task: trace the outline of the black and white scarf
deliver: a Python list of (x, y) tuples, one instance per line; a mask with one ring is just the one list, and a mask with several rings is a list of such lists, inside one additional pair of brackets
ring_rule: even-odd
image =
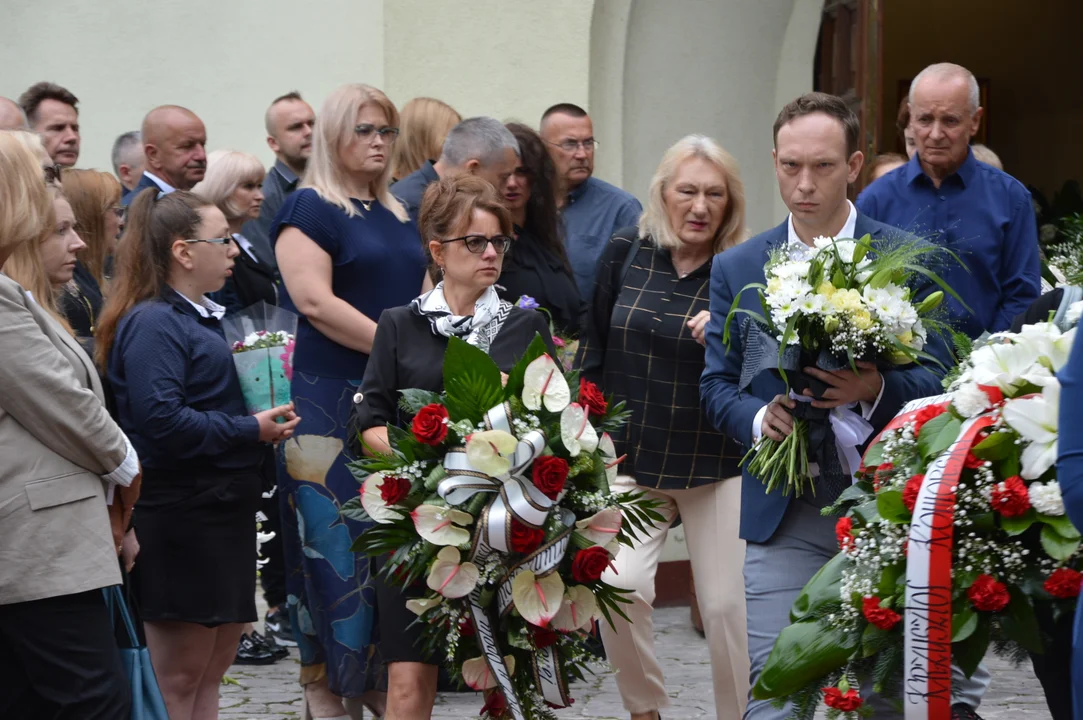
[(450, 337), (454, 336), (459, 337), (487, 353), (500, 328), (510, 312), (511, 304), (501, 300), (495, 289), (490, 286), (475, 303), (473, 315), (459, 316), (453, 314), (445, 299), (442, 280), (434, 289), (414, 299), (411, 303), (411, 308), (414, 313), (428, 319), (434, 334)]

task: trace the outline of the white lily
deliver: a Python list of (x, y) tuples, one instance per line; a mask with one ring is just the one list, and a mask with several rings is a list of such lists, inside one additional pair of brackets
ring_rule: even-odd
[(560, 421), (561, 440), (572, 457), (576, 457), (582, 449), (591, 454), (598, 446), (598, 437), (595, 429), (589, 422), (587, 413), (584, 407), (577, 403), (570, 403), (561, 414)]
[(523, 570), (516, 575), (512, 582), (512, 594), (514, 605), (524, 620), (539, 627), (546, 627), (560, 609), (564, 593), (564, 585), (559, 573), (553, 572), (543, 577), (537, 577), (531, 570)]
[(498, 477), (505, 474), (510, 470), (511, 460), (519, 441), (511, 434), (502, 430), (477, 431), (467, 437), (466, 448), (467, 458), (473, 468), (494, 477)]
[(443, 596), (452, 599), (464, 597), (470, 593), (476, 586), (480, 576), (480, 572), (476, 565), (470, 562), (460, 563), (461, 557), (459, 550), (449, 546), (441, 549), (432, 565), (427, 581), (428, 587)]
[(1040, 396), (1010, 400), (1003, 406), (1002, 415), (1005, 423), (1015, 430), (1028, 443), (1023, 450), (1021, 458), (1022, 470), (1020, 474), (1024, 479), (1033, 480), (1039, 478), (1055, 464), (1057, 457), (1058, 422), (1060, 386), (1055, 379), (1044, 387)]
[(370, 475), (366, 478), (362, 486), (361, 499), (362, 506), (373, 521), (380, 524), (388, 524), (406, 517), (403, 513), (394, 509), (384, 501), (381, 488), (387, 477), (382, 473), (377, 472)]
[(567, 587), (559, 612), (553, 618), (551, 622), (552, 628), (561, 632), (571, 632), (589, 628), (591, 623), (598, 611), (597, 600), (590, 589), (581, 585)]
[(1026, 381), (1025, 376), (1032, 373), (1040, 362), (1037, 345), (1031, 342), (993, 343), (980, 347), (971, 354), (972, 370), (970, 379), (980, 385), (997, 386), (1007, 395), (1014, 394)]
[[(498, 681), (490, 669), (484, 656), (470, 659), (464, 662), (461, 671), (465, 684), (474, 690), (481, 691), (497, 687)], [(515, 658), (510, 655), (503, 657), (509, 676), (514, 675), (515, 667)]]
[(436, 597), (434, 598), (420, 598), (407, 600), (405, 604), (406, 608), (420, 617), (430, 610), (440, 605), (443, 601), (443, 597)]
[(446, 546), (455, 546), (463, 544), (470, 540), (470, 532), (463, 527), (473, 522), (473, 517), (468, 513), (451, 508), (433, 505), (421, 504), (411, 514), (417, 532), (423, 539), (435, 545)]
[(576, 522), (577, 533), (596, 545), (605, 547), (615, 540), (621, 529), (622, 523), (622, 516), (620, 510), (615, 508), (608, 508), (598, 512), (590, 517)]
[(528, 365), (524, 374), (524, 387), (522, 397), (524, 405), (528, 410), (539, 410), (543, 403), (547, 410), (554, 413), (562, 411), (570, 402), (570, 389), (560, 367), (547, 353), (537, 358)]

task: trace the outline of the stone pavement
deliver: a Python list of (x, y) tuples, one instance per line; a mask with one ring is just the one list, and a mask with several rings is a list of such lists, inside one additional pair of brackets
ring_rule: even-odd
[[(657, 650), (666, 675), (672, 706), (663, 713), (666, 720), (715, 717), (712, 695), (709, 659), (706, 644), (691, 628), (687, 607), (656, 610), (655, 619)], [(228, 675), (239, 684), (223, 686), (220, 717), (224, 720), (265, 720), (301, 717), (301, 693), (296, 681), (299, 664), (294, 650), (291, 658), (266, 667), (232, 667)], [(1028, 663), (1017, 669), (992, 656), (987, 662), (994, 680), (980, 711), (985, 720), (1046, 720), (1050, 717), (1039, 686)], [(560, 718), (625, 719), (629, 717), (622, 707), (612, 674), (603, 672), (589, 682), (573, 686), (572, 693), (576, 701), (572, 707), (557, 713)], [(472, 693), (440, 694), (432, 717), (436, 720), (462, 720), (475, 717), (483, 703), (480, 694)]]

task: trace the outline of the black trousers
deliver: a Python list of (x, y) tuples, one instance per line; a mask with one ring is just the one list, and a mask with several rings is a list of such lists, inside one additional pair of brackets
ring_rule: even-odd
[(1072, 704), (1073, 692), (1083, 692), (1083, 688), (1073, 688), (1071, 673), (1074, 613), (1066, 612), (1055, 622), (1049, 608), (1040, 605), (1035, 609), (1039, 625), (1047, 639), (1045, 653), (1041, 655), (1034, 654), (1030, 655), (1035, 675), (1041, 684), (1053, 720), (1072, 720), (1073, 715)]
[(265, 601), (269, 608), (284, 606), (287, 598), (286, 587), (285, 557), (282, 541), (282, 532), (280, 498), (281, 493), (277, 489), (276, 465), (273, 448), (269, 448), (268, 456), (264, 459), (262, 468), (264, 493), (275, 490), (271, 497), (263, 499), (261, 509), (267, 520), (262, 523), (262, 532), (274, 532), (274, 537), (260, 547), (260, 556), (268, 562), (260, 568), (259, 578)]
[(128, 720), (130, 716), (130, 689), (101, 589), (76, 594), (0, 606), (0, 718), (33, 718), (37, 720)]

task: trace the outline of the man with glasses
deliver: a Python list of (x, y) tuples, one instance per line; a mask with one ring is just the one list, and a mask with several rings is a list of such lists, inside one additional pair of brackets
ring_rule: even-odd
[(592, 298), (597, 264), (606, 241), (619, 229), (636, 225), (643, 208), (635, 197), (621, 189), (592, 176), (596, 146), (591, 119), (585, 110), (571, 103), (561, 103), (547, 109), (541, 118), (540, 133), (556, 166), (562, 190), (559, 196), (565, 225), (565, 244), (581, 296), (585, 299)]
[(435, 162), (429, 161), (418, 170), (392, 185), (390, 190), (405, 206), (411, 218), (417, 223), (422, 198), (427, 187), (439, 179), (464, 174), (472, 174), (484, 179), (499, 191), (517, 166), (520, 152), (518, 141), (501, 122), (490, 117), (475, 117), (464, 120), (450, 131), (444, 143), (440, 158)]

